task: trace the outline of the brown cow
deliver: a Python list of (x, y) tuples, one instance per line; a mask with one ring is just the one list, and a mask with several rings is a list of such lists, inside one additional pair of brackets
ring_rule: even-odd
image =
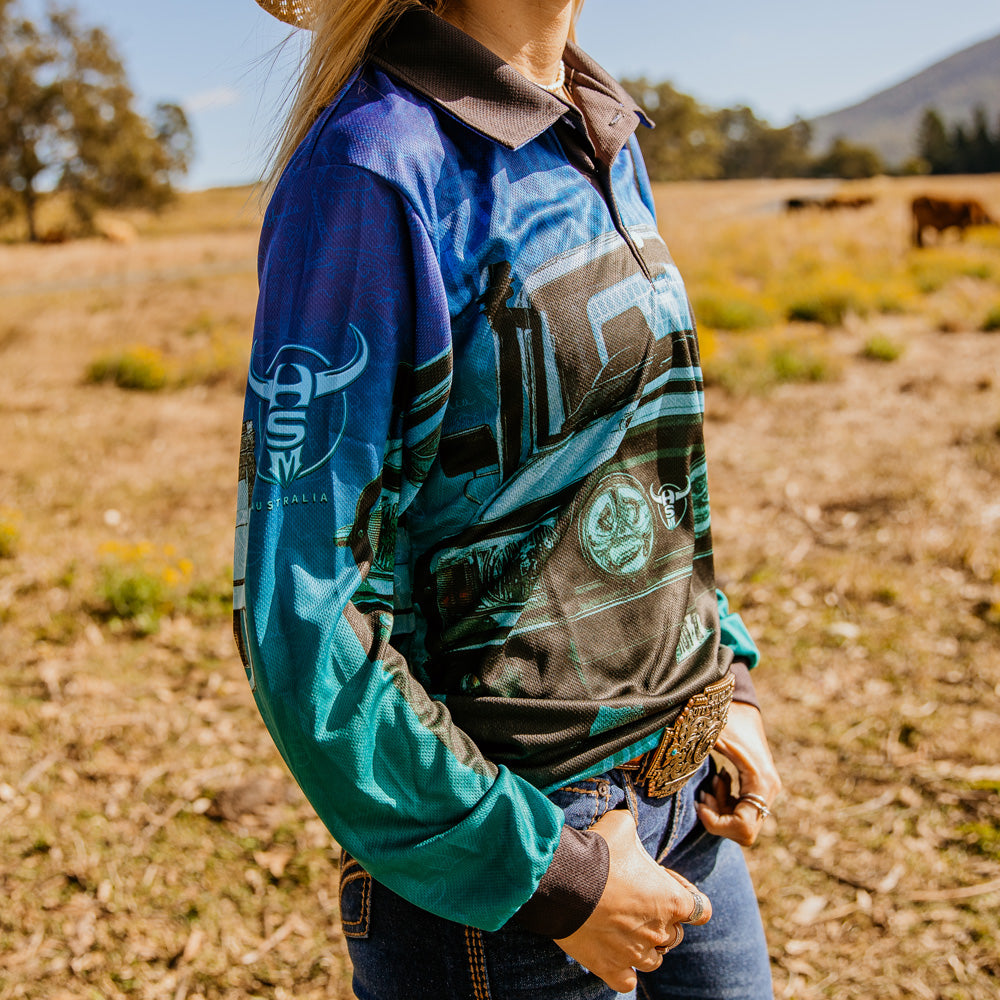
[(924, 230), (929, 228), (941, 233), (951, 227), (959, 228), (960, 238), (964, 238), (965, 229), (972, 226), (989, 225), (996, 225), (980, 202), (974, 199), (950, 199), (925, 196), (920, 196), (913, 199), (911, 207), (913, 225), (912, 236), (913, 246), (924, 247), (923, 234)]
[(836, 211), (842, 209), (859, 209), (870, 206), (874, 202), (874, 198), (870, 196), (862, 197), (833, 197), (825, 198), (803, 197), (790, 198), (785, 201), (785, 211), (792, 212), (813, 208), (828, 211)]

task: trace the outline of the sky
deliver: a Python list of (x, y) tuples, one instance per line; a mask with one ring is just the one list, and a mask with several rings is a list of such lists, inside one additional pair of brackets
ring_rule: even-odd
[[(833, 3), (816, 0), (705, 0), (681, 4), (673, 0), (587, 0), (578, 27), (579, 43), (613, 75), (667, 80), (711, 106), (748, 105), (774, 125), (786, 124), (796, 116), (810, 117), (852, 104), (978, 41), (1000, 34), (999, 0), (843, 0)], [(149, 112), (159, 100), (175, 101), (186, 108), (195, 133), (196, 158), (184, 187), (197, 188), (255, 180), (262, 172), (290, 79), (302, 54), (302, 35), (269, 17), (251, 0), (75, 0), (84, 24), (104, 26), (119, 47), (142, 111)], [(27, 9), (39, 9), (42, 0), (23, 0)]]

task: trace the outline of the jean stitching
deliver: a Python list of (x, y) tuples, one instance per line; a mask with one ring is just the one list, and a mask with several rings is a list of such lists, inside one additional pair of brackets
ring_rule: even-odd
[(475, 1000), (489, 1000), (489, 989), (485, 966), (484, 950), (481, 930), (467, 926), (465, 930), (465, 934), (470, 973)]
[(682, 798), (679, 794), (675, 801), (673, 822), (669, 841), (669, 846), (668, 850), (672, 850), (676, 845), (679, 839), (679, 834), (683, 824), (686, 820), (688, 804), (686, 798)]
[(637, 985), (639, 990), (641, 990), (642, 997), (646, 998), (646, 1000), (651, 1000), (651, 996), (646, 988), (642, 978), (637, 976)]
[(687, 809), (694, 809), (693, 799), (689, 803), (688, 798), (682, 796), (682, 792), (677, 792), (675, 798), (673, 813), (666, 848), (657, 860), (662, 863), (668, 855), (681, 840), (679, 835), (687, 816)]
[(343, 905), (341, 901), (341, 926), (345, 937), (365, 937), (368, 933), (368, 919), (370, 910), (371, 876), (358, 865), (359, 871), (351, 872), (341, 878), (340, 887), (342, 901), (344, 889), (352, 882), (362, 880), (363, 886), (360, 914), (357, 920), (343, 921)]
[(600, 813), (600, 805), (599, 800), (603, 792), (609, 799), (610, 794), (610, 790), (605, 782), (603, 788), (599, 779), (593, 778), (582, 779), (584, 780), (579, 784), (593, 783), (594, 787), (587, 788), (576, 785), (564, 787), (563, 791), (576, 794), (592, 796), (594, 800), (594, 808), (593, 815), (586, 827), (588, 829), (596, 823)]
[(632, 785), (631, 780), (628, 776), (624, 776), (624, 780), (622, 786), (624, 790), (627, 804), (638, 826), (639, 820), (639, 814), (638, 803), (635, 791)]

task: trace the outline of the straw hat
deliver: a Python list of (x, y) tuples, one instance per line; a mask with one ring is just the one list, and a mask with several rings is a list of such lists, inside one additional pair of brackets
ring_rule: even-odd
[(303, 27), (307, 26), (312, 17), (312, 9), (311, 0), (257, 0), (258, 4), (268, 13), (282, 21), (297, 27)]
[[(309, 27), (314, 15), (314, 10), (317, 0), (256, 0), (260, 7), (273, 16), (282, 21), (297, 27)], [(418, 0), (422, 5), (435, 11), (439, 5), (439, 0)]]

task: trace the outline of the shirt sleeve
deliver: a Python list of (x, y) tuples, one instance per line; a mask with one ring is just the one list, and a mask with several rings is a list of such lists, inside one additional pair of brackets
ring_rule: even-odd
[(285, 176), (267, 212), (259, 262), (260, 292), (243, 420), (234, 581), (234, 622), (237, 639), (259, 711), (291, 772), (336, 840), (381, 883), (427, 911), (490, 931), (504, 924), (533, 894), (558, 851), (563, 813), (531, 784), (486, 759), (451, 719), (445, 704), (431, 696), (401, 652), (398, 636), (412, 630), (402, 533), (396, 531), (434, 458), (451, 379), (450, 321), (445, 291), (429, 231), (411, 205), (383, 180), (355, 167), (325, 165)]
[(760, 653), (743, 620), (737, 613), (730, 610), (728, 599), (721, 590), (717, 590), (717, 595), (720, 623), (720, 642), (733, 650), (735, 659), (744, 661), (749, 669), (756, 667), (760, 659)]
[(733, 650), (734, 656), (731, 667), (736, 681), (732, 701), (751, 704), (760, 710), (760, 706), (749, 671), (759, 663), (759, 651), (740, 616), (729, 609), (728, 600), (722, 590), (717, 590), (720, 624), (721, 644)]

